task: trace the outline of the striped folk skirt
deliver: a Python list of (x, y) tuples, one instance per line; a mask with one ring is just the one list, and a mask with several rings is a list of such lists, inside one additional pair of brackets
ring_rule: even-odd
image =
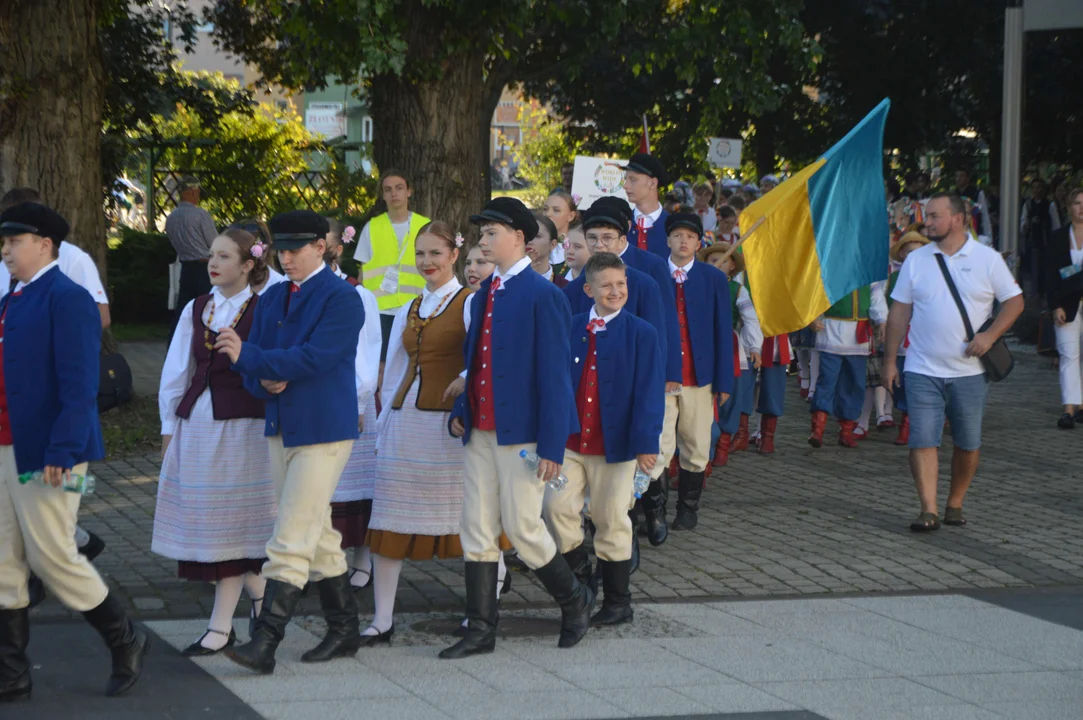
[(214, 580), (258, 570), (266, 555), (265, 546), (273, 532), (277, 510), (263, 420), (253, 419), (214, 420), (193, 411), (191, 419), (179, 420), (163, 461), (159, 483), (151, 547), (154, 553), (180, 561), (179, 576), (191, 580)]
[(377, 416), (374, 399), (370, 399), (365, 409), (363, 430), (353, 446), (350, 457), (343, 471), (332, 500), (332, 525), (342, 536), (342, 549), (364, 546), (370, 517), (376, 468), (376, 426)]
[(380, 439), (376, 465), (375, 489), (368, 538), (372, 551), (390, 558), (419, 560), (462, 556), (458, 537), (463, 503), (463, 447), (461, 441), (450, 436), (447, 427), (449, 413), (440, 411), (422, 411), (415, 408), (419, 383), (415, 381), (399, 410), (393, 410)]

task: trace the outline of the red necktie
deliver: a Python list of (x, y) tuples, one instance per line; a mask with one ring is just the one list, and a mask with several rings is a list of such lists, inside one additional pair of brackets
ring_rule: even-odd
[(299, 284), (295, 283), (291, 283), (290, 293), (294, 293), (299, 292), (300, 288)]
[(291, 282), (289, 292), (287, 296), (286, 303), (286, 312), (288, 313), (293, 293), (299, 292), (300, 288), (299, 284)]
[(498, 276), (493, 278), (491, 285), (489, 295), (491, 299), (494, 296), (496, 291), (501, 287), (501, 278)]
[(647, 250), (647, 229), (644, 216), (642, 216), (636, 221), (637, 235), (637, 247), (641, 250)]
[(587, 326), (587, 330), (594, 334), (604, 329), (605, 327), (605, 323), (604, 319), (600, 318), (594, 318), (589, 321)]

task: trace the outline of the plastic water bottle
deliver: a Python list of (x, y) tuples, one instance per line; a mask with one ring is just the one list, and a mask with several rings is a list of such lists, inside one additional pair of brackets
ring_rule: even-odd
[[(56, 489), (61, 489), (67, 492), (77, 493), (83, 495), (93, 494), (96, 484), (96, 478), (90, 474), (84, 475), (70, 473)], [(44, 487), (53, 488), (51, 484), (47, 483), (42, 469), (36, 471), (23, 473), (18, 476), (20, 484), (34, 483)]]
[[(529, 468), (536, 471), (541, 461), (540, 457), (535, 453), (522, 449), (519, 454)], [(563, 490), (567, 483), (566, 475), (560, 474), (547, 483), (550, 488), (557, 491)]]
[(640, 500), (646, 491), (651, 481), (650, 476), (637, 467), (634, 477), (634, 497)]

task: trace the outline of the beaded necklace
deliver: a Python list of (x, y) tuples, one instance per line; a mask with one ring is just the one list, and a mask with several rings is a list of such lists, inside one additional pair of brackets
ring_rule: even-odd
[(419, 340), (423, 329), (430, 323), (432, 319), (439, 315), (444, 306), (456, 295), (456, 291), (451, 291), (443, 298), (431, 314), (426, 318), (422, 319), (420, 316), (420, 299), (418, 305), (416, 312), (411, 314), (410, 321), (411, 327), (417, 335)]
[[(215, 301), (213, 295), (209, 305), (210, 309), (208, 319), (204, 326), (204, 344), (207, 350), (214, 351), (214, 343), (211, 337), (217, 338), (218, 332), (211, 332), (209, 328), (213, 323), (215, 310)], [(247, 308), (252, 299), (256, 295), (250, 295), (242, 305), (229, 327), (233, 330), (244, 315)]]

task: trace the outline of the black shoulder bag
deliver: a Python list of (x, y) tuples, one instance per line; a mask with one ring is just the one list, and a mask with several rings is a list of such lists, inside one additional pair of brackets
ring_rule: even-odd
[[(1001, 336), (993, 344), (987, 353), (980, 357), (981, 362), (990, 381), (999, 382), (1006, 378), (1012, 371), (1015, 363), (1009, 348)], [(942, 253), (935, 254), (940, 269), (962, 318), (968, 342), (972, 341), (975, 334), (967, 312), (954, 282), (951, 276)], [(994, 323), (994, 317), (989, 317), (978, 331), (983, 333)]]

